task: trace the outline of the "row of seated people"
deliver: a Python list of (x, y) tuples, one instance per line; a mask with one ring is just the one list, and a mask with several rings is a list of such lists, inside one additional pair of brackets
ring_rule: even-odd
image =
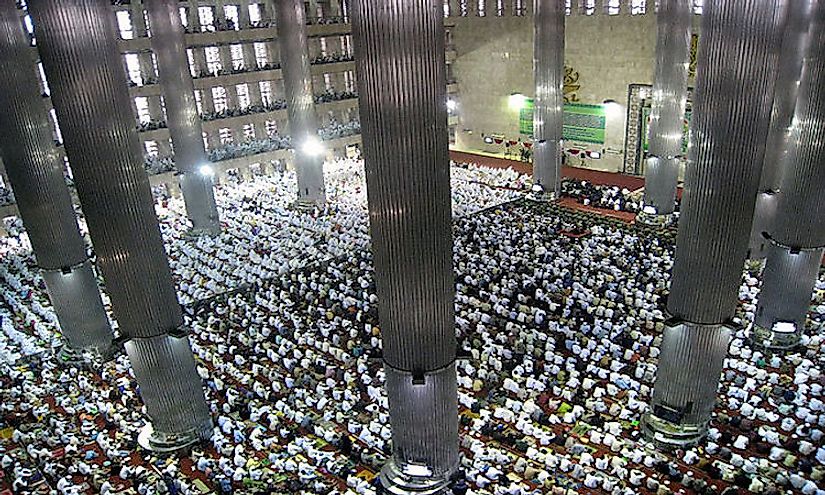
[[(738, 334), (727, 362), (708, 445), (669, 455), (656, 452), (640, 440), (636, 423), (646, 406), (656, 368), (662, 320), (661, 300), (667, 288), (667, 272), (672, 262), (672, 238), (653, 236), (630, 227), (557, 208), (513, 203), (461, 217), (456, 224), (457, 329), (460, 342), (471, 357), (459, 365), (464, 480), (455, 482), (457, 494), (468, 487), (475, 493), (546, 493), (566, 489), (589, 493), (734, 492), (739, 489), (769, 493), (791, 490), (817, 494), (825, 456), (821, 443), (823, 423), (821, 362), (822, 338), (809, 337), (806, 352), (782, 358), (751, 352)], [(371, 477), (390, 450), (380, 363), (368, 359), (381, 345), (368, 246), (355, 246), (336, 259), (293, 267), (276, 277), (200, 307), (192, 321), (194, 346), (218, 427), (212, 443), (170, 467), (149, 459), (135, 459), (131, 467), (158, 490), (191, 490), (197, 481), (225, 492), (288, 478), (293, 493), (374, 492)], [(751, 319), (759, 280), (748, 272), (742, 288), (740, 319)], [(126, 444), (142, 422), (120, 411), (118, 427), (100, 428)], [(819, 282), (812, 319), (815, 326), (823, 324), (825, 283)], [(44, 395), (23, 393), (2, 402), (17, 406), (22, 395), (28, 405)], [(93, 374), (68, 390), (95, 390)], [(44, 435), (18, 435), (15, 445), (28, 446)], [(361, 180), (343, 185), (364, 201)], [(112, 373), (128, 379), (128, 364), (121, 359)], [(293, 463), (277, 456), (295, 440)], [(251, 264), (242, 251), (223, 264)], [(95, 471), (94, 463), (75, 460), (74, 469)], [(134, 384), (121, 381), (124, 394), (134, 398)], [(69, 394), (69, 409), (89, 401)], [(123, 483), (119, 477), (106, 470), (105, 481)], [(65, 491), (79, 478), (62, 476)], [(331, 197), (342, 202), (347, 192), (334, 191)], [(34, 285), (35, 276), (18, 277)]]

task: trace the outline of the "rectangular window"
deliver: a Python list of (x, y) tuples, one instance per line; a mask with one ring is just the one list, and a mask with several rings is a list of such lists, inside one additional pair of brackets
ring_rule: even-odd
[(253, 3), (248, 6), (248, 11), (250, 22), (252, 26), (259, 26), (262, 20), (260, 3)]
[(238, 100), (239, 107), (242, 109), (246, 109), (250, 106), (251, 102), (248, 85), (246, 83), (242, 84), (236, 85), (236, 89)]
[(224, 87), (217, 86), (212, 88), (211, 88), (213, 100), (214, 110), (216, 112), (221, 112), (227, 109), (227, 93)]
[(261, 97), (262, 102), (264, 105), (268, 105), (272, 103), (272, 87), (270, 81), (260, 81), (259, 86)]
[(331, 74), (329, 73), (323, 73), (325, 91), (331, 91), (333, 90), (333, 86), (331, 80)]
[(567, 16), (571, 15), (571, 9), (572, 11), (571, 4), (571, 0), (566, 0), (565, 3), (565, 12)]
[(268, 53), (267, 48), (265, 43), (255, 42), (253, 46), (254, 51), (255, 55), (256, 63), (259, 67), (265, 67), (268, 63)]
[(239, 9), (237, 5), (225, 5), (223, 11), (224, 9), (224, 14), (227, 24), (227, 30), (240, 30)]
[(159, 155), (159, 147), (157, 141), (152, 140), (148, 140), (144, 142), (145, 154), (149, 156), (156, 157)]
[(134, 32), (133, 25), (131, 19), (130, 12), (126, 10), (120, 10), (116, 12), (116, 16), (120, 37), (125, 40), (130, 40), (134, 38)]
[(43, 67), (41, 62), (38, 62), (37, 65), (39, 78), (41, 85), (42, 94), (48, 96), (50, 95), (50, 91)]
[(693, 10), (694, 14), (698, 15), (702, 15), (703, 9), (704, 0), (694, 0), (693, 3)]
[(467, 17), (469, 9), (468, 4), (469, 0), (460, 0), (459, 9), (460, 7), (460, 16), (463, 17)]
[(450, 0), (444, 0), (443, 3), (443, 14), (445, 18), (449, 17), (450, 15)]
[(486, 15), (486, 0), (477, 0), (477, 15), (480, 17), (485, 17)]
[(352, 70), (344, 72), (344, 76), (345, 90), (349, 92), (356, 92), (356, 83), (354, 73)]
[(504, 16), (505, 10), (505, 0), (497, 0), (496, 3), (496, 16), (500, 17)]
[(272, 137), (278, 135), (278, 126), (277, 121), (273, 120), (267, 120), (265, 124), (266, 128), (267, 136)]
[(198, 75), (194, 56), (194, 52), (192, 48), (187, 48), (186, 53), (187, 51), (187, 58), (190, 70), (191, 77), (196, 77)]
[(203, 114), (202, 99), (202, 94), (201, 90), (194, 90), (194, 96), (196, 104), (196, 107), (199, 115)]
[(138, 54), (134, 53), (125, 53), (125, 59), (128, 77), (134, 84), (139, 86), (143, 85), (143, 80), (141, 72), (140, 61)]
[(244, 141), (250, 141), (254, 139), (255, 137), (255, 132), (254, 125), (250, 123), (243, 126)]
[(201, 32), (215, 31), (215, 12), (213, 6), (199, 6), (198, 9), (198, 16), (200, 27)]
[(134, 99), (138, 117), (138, 121), (142, 124), (148, 124), (151, 120), (151, 116), (149, 108), (148, 97), (136, 97)]
[(50, 116), (52, 121), (54, 133), (53, 134), (54, 139), (57, 144), (62, 144), (63, 140), (62, 133), (57, 119), (56, 112), (53, 107), (50, 111)]
[(584, 15), (588, 15), (588, 16), (596, 14), (595, 13), (596, 8), (595, 4), (595, 0), (584, 0), (583, 4), (583, 11)]
[(219, 131), (219, 136), (221, 144), (229, 144), (233, 143), (233, 138), (232, 134), (231, 129), (227, 128), (221, 128)]
[(30, 36), (34, 36), (34, 28), (33, 23), (31, 18), (28, 14), (24, 16), (24, 25), (27, 32)]
[(208, 73), (215, 74), (222, 70), (222, 65), (220, 55), (220, 51), (218, 47), (215, 46), (205, 47), (205, 55)]
[(514, 15), (517, 16), (523, 16), (526, 14), (525, 1), (526, 0), (514, 0)]
[(179, 10), (179, 15), (181, 23), (181, 24), (184, 28), (188, 28), (189, 26), (189, 20), (188, 15), (189, 11), (187, 7), (180, 7)]
[(243, 46), (240, 44), (234, 44), (230, 46), (230, 53), (232, 62), (232, 66), (234, 70), (239, 71), (244, 69), (244, 59)]
[(616, 15), (620, 14), (621, 0), (607, 0), (605, 5), (606, 13), (609, 15)]
[(631, 0), (630, 7), (630, 11), (631, 15), (646, 15), (646, 0)]
[(148, 15), (148, 11), (144, 10), (141, 10), (144, 20), (144, 26), (146, 26), (146, 35), (147, 37), (151, 37), (150, 26), (149, 16)]
[(328, 55), (327, 46), (327, 38), (323, 37), (322, 36), (319, 40), (319, 54), (321, 57), (325, 57)]

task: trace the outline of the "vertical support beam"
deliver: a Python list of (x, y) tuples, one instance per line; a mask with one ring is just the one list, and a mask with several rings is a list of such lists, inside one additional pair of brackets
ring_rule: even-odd
[(644, 432), (658, 444), (682, 446), (697, 443), (705, 436), (715, 401), (720, 375), (732, 332), (727, 326), (736, 308), (753, 212), (765, 148), (788, 0), (738, 0), (734, 2), (711, 2), (705, 3), (691, 129), (692, 142), (689, 153), (668, 310), (673, 317), (666, 325), (650, 412), (644, 416)]
[(564, 98), (563, 92), (565, 37), (565, 0), (535, 0), (534, 33), (534, 69), (535, 87), (534, 120), (534, 168), (533, 173), (534, 187), (537, 199), (554, 199), (560, 196), (561, 166), (563, 147), (562, 125)]
[(767, 256), (770, 249), (770, 243), (763, 233), (771, 231), (777, 208), (778, 193), (782, 182), (783, 168), (788, 147), (797, 99), (804, 57), (809, 39), (809, 30), (812, 0), (798, 0), (789, 11), (783, 39), (779, 73), (773, 106), (771, 122), (760, 182), (750, 239), (749, 258), (753, 260), (762, 260)]
[(325, 201), (323, 166), (323, 146), (318, 136), (317, 124), (308, 51), (305, 11), (303, 0), (279, 0), (276, 6), (277, 21), (283, 78), (287, 103), (287, 109), (290, 125), (290, 134), (295, 156), (295, 162), (298, 185), (298, 203), (305, 205), (322, 205)]
[(220, 232), (220, 222), (214, 195), (211, 170), (202, 139), (202, 126), (194, 96), (194, 84), (189, 70), (183, 28), (180, 21), (179, 0), (144, 0), (149, 14), (152, 33), (151, 44), (156, 55), (161, 86), (164, 98), (168, 126), (174, 149), (175, 163), (188, 217), (192, 224), (191, 234), (216, 234)]
[(353, 5), (352, 28), (355, 48), (369, 204), (374, 255), (393, 446), (393, 458), (380, 473), (383, 486), (392, 494), (441, 493), (458, 466), (457, 390), (455, 369), (454, 288), (452, 269), (452, 248), (443, 13), (441, 0), (356, 0)]
[(809, 41), (800, 80), (795, 113), (778, 166), (783, 171), (778, 199), (776, 220), (771, 227), (770, 236), (773, 245), (768, 253), (764, 277), (755, 319), (754, 336), (756, 345), (785, 349), (798, 345), (803, 335), (812, 294), (819, 272), (825, 246), (825, 133), (825, 27), (825, 0), (812, 0), (813, 9), (810, 16)]
[(65, 138), (65, 150), (72, 164), (77, 189), (115, 315), (122, 334), (127, 338), (126, 349), (153, 427), (146, 430), (140, 440), (144, 446), (161, 451), (176, 450), (210, 436), (212, 426), (201, 383), (196, 371), (155, 213), (149, 182), (143, 167), (139, 140), (131, 116), (122, 110), (129, 108), (128, 91), (122, 74), (110, 2), (106, 0), (39, 0), (28, 5), (35, 27), (41, 59), (52, 90), (52, 98)]
[(649, 153), (646, 160), (645, 173), (644, 208), (638, 217), (640, 221), (653, 225), (666, 225), (670, 223), (674, 212), (681, 159), (684, 155), (682, 147), (685, 110), (687, 102), (687, 87), (691, 39), (692, 13), (692, 0), (661, 0), (657, 17), (657, 36), (655, 78), (652, 98), (649, 147)]
[(0, 116), (0, 147), (8, 178), (15, 195), (17, 206), (27, 232), (60, 326), (68, 357), (75, 351), (108, 351), (112, 342), (112, 332), (83, 239), (80, 233), (70, 195), (64, 180), (63, 161), (54, 145), (45, 101), (39, 94), (39, 85), (30, 51), (29, 38), (23, 29), (20, 14), (14, 2), (0, 2), (0, 70), (4, 75), (0, 80), (0, 105), (4, 110)]
[(650, 412), (644, 416), (644, 432), (656, 443), (682, 446), (694, 444), (705, 436), (731, 334), (726, 325), (734, 316), (742, 274), (768, 130), (786, 10), (788, 0), (738, 0), (734, 2), (706, 2), (702, 21), (691, 135), (693, 139), (689, 153), (668, 310), (673, 317), (666, 326)]

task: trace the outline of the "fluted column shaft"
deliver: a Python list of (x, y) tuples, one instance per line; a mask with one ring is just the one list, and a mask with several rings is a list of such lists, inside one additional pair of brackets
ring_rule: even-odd
[[(40, 0), (29, 3), (29, 11), (34, 21), (41, 59), (52, 90), (52, 99), (65, 139), (65, 150), (72, 164), (77, 189), (117, 321), (122, 334), (133, 342), (127, 347), (141, 391), (160, 390), (160, 394), (142, 394), (154, 426), (156, 442), (167, 445), (210, 435), (211, 423), (198, 376), (195, 371), (187, 338), (180, 346), (178, 335), (183, 322), (153, 205), (153, 200), (136, 130), (129, 111), (129, 94), (121, 67), (110, 1), (106, 0)], [(189, 394), (179, 394), (180, 389), (188, 390)], [(151, 366), (139, 366), (144, 362), (152, 362)]]
[[(702, 21), (693, 117), (691, 124), (692, 143), (689, 154), (668, 310), (675, 318), (666, 329), (652, 401), (652, 415), (678, 426), (695, 428), (694, 442), (702, 437), (713, 406), (723, 360), (726, 354), (730, 333), (721, 326), (733, 317), (736, 306), (767, 136), (787, 0), (738, 0), (734, 2), (711, 2), (705, 5)], [(678, 359), (664, 359), (678, 354)]]
[(220, 231), (219, 218), (213, 188), (211, 170), (202, 139), (202, 127), (194, 95), (194, 85), (189, 68), (183, 29), (180, 20), (178, 0), (145, 0), (152, 31), (151, 44), (157, 60), (158, 71), (166, 109), (166, 119), (174, 148), (175, 164), (180, 173), (179, 178), (188, 217), (192, 223), (193, 232), (216, 233)]
[(318, 133), (307, 39), (306, 16), (303, 0), (277, 0), (276, 11), (282, 72), (289, 122), (291, 140), (295, 155), (295, 164), (298, 186), (298, 199), (299, 203), (322, 204), (325, 200), (323, 169), (323, 151)]
[(766, 257), (769, 248), (767, 239), (763, 234), (771, 231), (772, 225), (776, 217), (777, 197), (782, 181), (783, 171), (797, 98), (804, 57), (809, 40), (810, 17), (813, 0), (795, 0), (789, 9), (783, 39), (779, 70), (765, 155), (751, 233), (749, 257), (753, 259), (762, 259)]
[(691, 0), (662, 0), (657, 15), (658, 24), (655, 69), (649, 140), (649, 155), (646, 162), (644, 204), (652, 208), (651, 215), (669, 215), (674, 212), (680, 159), (683, 155), (682, 149), (684, 120), (687, 98), (687, 83), (693, 14)]
[[(412, 493), (443, 484), (458, 465), (457, 393), (455, 371), (454, 289), (452, 267), (451, 202), (448, 149), (443, 9), (441, 0), (357, 0), (353, 3), (352, 27), (355, 52), (373, 249), (393, 443), (393, 461), (383, 470), (382, 481), (397, 493)], [(430, 475), (411, 475), (411, 465)]]
[[(825, 0), (814, 0), (810, 16), (809, 42), (800, 79), (794, 119), (787, 135), (778, 166), (783, 171), (777, 205), (777, 221), (773, 223), (769, 236), (773, 244), (768, 253), (764, 279), (758, 302), (755, 324), (771, 333), (778, 342), (768, 344), (783, 347), (798, 343), (805, 325), (813, 288), (817, 279), (825, 245), (825, 90)], [(776, 323), (789, 323), (793, 325), (792, 335), (781, 335), (788, 332), (773, 332)]]
[(542, 186), (544, 193), (558, 197), (560, 193), (561, 167), (563, 148), (563, 114), (564, 98), (563, 91), (565, 44), (565, 2), (561, 0), (535, 0), (534, 31), (534, 68), (535, 90), (534, 113), (534, 141), (533, 172), (534, 182)]
[(40, 87), (31, 55), (28, 37), (23, 28), (20, 12), (13, 2), (0, 2), (0, 72), (5, 75), (0, 79), (0, 108), (5, 109), (0, 115), (0, 147), (8, 176), (39, 267), (42, 273), (65, 340), (70, 348), (103, 350), (111, 346), (112, 332), (79, 228), (71, 198), (64, 179), (63, 162), (53, 142), (47, 108), (39, 91)]

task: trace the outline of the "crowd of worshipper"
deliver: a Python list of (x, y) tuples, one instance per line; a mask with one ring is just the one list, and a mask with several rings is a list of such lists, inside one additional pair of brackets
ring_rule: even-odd
[[(177, 457), (159, 458), (138, 448), (135, 438), (146, 419), (127, 359), (122, 356), (94, 371), (58, 364), (51, 351), (59, 342), (57, 326), (22, 229), (1, 241), (0, 275), (8, 289), (0, 308), (0, 465), (9, 488), (25, 494), (47, 486), (61, 494), (122, 493), (129, 488), (140, 494), (240, 493), (377, 494), (375, 475), (392, 451), (381, 360), (371, 359), (381, 347), (369, 238), (363, 163), (342, 161), (326, 165), (327, 206), (311, 211), (290, 208), (297, 186), (292, 172), (227, 180), (215, 188), (224, 231), (216, 237), (187, 240), (182, 200), (158, 194), (156, 206), (197, 361), (215, 424), (212, 439)], [(708, 438), (699, 448), (660, 452), (642, 439), (637, 424), (648, 403), (656, 371), (673, 250), (673, 231), (658, 232), (587, 213), (521, 199), (529, 179), (513, 170), (455, 164), (450, 168), (454, 219), (457, 337), (464, 357), (458, 363), (461, 469), (451, 490), (454, 494), (513, 495), (556, 493), (825, 494), (825, 419), (822, 327), (825, 322), (825, 273), (816, 285), (808, 333), (801, 348), (786, 356), (754, 351), (745, 344), (745, 325), (752, 319), (759, 288), (758, 271), (744, 271), (737, 319), (744, 327), (733, 337)]]
[(248, 105), (242, 108), (227, 108), (220, 111), (212, 111), (200, 113), (202, 121), (209, 121), (248, 115), (259, 113), (265, 113), (285, 109), (287, 105), (285, 99), (268, 100), (260, 104)]
[(562, 196), (570, 197), (587, 206), (633, 213), (638, 213), (643, 207), (643, 196), (623, 187), (608, 185), (598, 185), (586, 180), (572, 179), (564, 179), (561, 185), (561, 192)]
[(327, 89), (324, 93), (315, 96), (315, 103), (319, 104), (358, 98), (358, 93), (354, 91), (338, 91), (331, 89)]
[(349, 62), (354, 60), (354, 56), (350, 53), (333, 53), (331, 54), (319, 55), (314, 58), (311, 63), (314, 64), (324, 64), (345, 62)]
[(4, 186), (0, 186), (0, 206), (4, 206), (12, 204), (16, 202), (13, 192), (11, 189)]
[(226, 75), (239, 74), (251, 72), (274, 70), (277, 70), (281, 68), (280, 62), (268, 62), (264, 63), (257, 63), (248, 67), (242, 63), (233, 64), (231, 67), (214, 67), (210, 69), (206, 68), (194, 68), (193, 79), (198, 79), (216, 77)]
[[(207, 155), (210, 162), (217, 162), (290, 148), (291, 140), (289, 136), (282, 136), (276, 132), (265, 138), (226, 143), (221, 146), (208, 150)], [(351, 120), (345, 123), (341, 123), (333, 119), (318, 130), (319, 137), (323, 140), (331, 140), (360, 134), (360, 120)], [(173, 156), (163, 156), (155, 154), (144, 154), (144, 167), (149, 175), (154, 175), (172, 172), (176, 170)]]

